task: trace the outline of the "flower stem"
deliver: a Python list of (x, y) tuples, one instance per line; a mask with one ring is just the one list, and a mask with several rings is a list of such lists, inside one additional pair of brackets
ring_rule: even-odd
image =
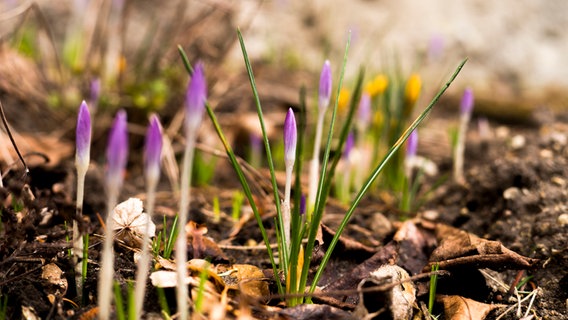
[(179, 319), (184, 320), (188, 320), (189, 314), (187, 299), (188, 297), (188, 289), (185, 284), (185, 280), (187, 275), (186, 269), (187, 255), (187, 238), (185, 232), (185, 227), (188, 221), (188, 213), (190, 201), (190, 194), (191, 190), (190, 186), (196, 134), (195, 130), (188, 132), (182, 170), (181, 189), (181, 196), (178, 217), (178, 236), (176, 242), (176, 250), (175, 254), (177, 278), (178, 285), (176, 292), (178, 311), (180, 315)]

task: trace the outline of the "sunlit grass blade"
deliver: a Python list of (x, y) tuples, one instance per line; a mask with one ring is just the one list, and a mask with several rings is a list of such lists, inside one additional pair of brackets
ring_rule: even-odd
[(178, 236), (178, 230), (177, 226), (178, 222), (178, 215), (176, 215), (174, 219), (171, 228), (171, 232), (170, 230), (169, 235), (168, 237), (168, 232), (165, 230), (166, 226), (166, 220), (164, 216), (164, 231), (163, 231), (165, 238), (167, 235), (167, 239), (164, 239), (165, 246), (163, 256), (164, 258), (169, 259), (171, 255)]
[[(208, 102), (206, 102), (205, 107), (215, 129), (225, 149), (230, 162), (235, 171), (252, 210), (260, 230), (263, 240), (265, 244), (274, 273), (275, 280), (280, 294), (285, 294), (278, 274), (278, 270), (268, 237), (262, 221), (262, 218), (254, 201), (251, 190), (243, 171), (236, 157), (223, 132), (215, 115)], [(192, 68), (182, 47), (178, 45), (178, 50), (187, 71), (191, 74)]]
[[(243, 56), (256, 107), (266, 152), (267, 160), (271, 177), (274, 200), (276, 208), (278, 222), (281, 227), (280, 230), (280, 236), (283, 241), (286, 239), (283, 226), (284, 224), (281, 209), (280, 200), (272, 155), (264, 120), (259, 96), (256, 85), (252, 68), (244, 42), (240, 29), (237, 29), (237, 33)], [(280, 252), (280, 265), (284, 273), (287, 274), (289, 253), (287, 249), (290, 245), (284, 242), (283, 251)]]
[(396, 143), (393, 144), (381, 162), (376, 167), (355, 197), (351, 205), (345, 215), (332, 240), (329, 245), (311, 284), (309, 292), (314, 292), (314, 291), (326, 265), (338, 241), (340, 236), (350, 220), (355, 209), (372, 184), (384, 168), (389, 161), (401, 147), (410, 135), (426, 117), (442, 95), (447, 89), (457, 76), (467, 61), (467, 59), (464, 59), (457, 68), (446, 84), (443, 86), (425, 109), (403, 133)]
[[(428, 305), (428, 311), (431, 315), (432, 313), (435, 300), (437, 285), (437, 281), (438, 275), (437, 273), (433, 273), (430, 278), (429, 298)], [(434, 272), (439, 270), (439, 263), (435, 263), (437, 264), (432, 265), (431, 271)]]

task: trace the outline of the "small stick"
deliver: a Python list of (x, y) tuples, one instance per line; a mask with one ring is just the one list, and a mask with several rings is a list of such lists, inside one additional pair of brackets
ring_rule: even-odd
[[(24, 176), (28, 174), (29, 173), (29, 169), (24, 159), (19, 150), (11, 132), (9, 128), (8, 124), (1, 101), (0, 102), (0, 115), (4, 126), (12, 144), (13, 145), (16, 152), (25, 169)], [(0, 186), (3, 186), (2, 182), (1, 178), (0, 180)]]

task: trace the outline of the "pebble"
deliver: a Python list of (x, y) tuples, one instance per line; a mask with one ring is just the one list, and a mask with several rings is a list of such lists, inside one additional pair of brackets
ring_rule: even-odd
[(558, 218), (558, 224), (562, 227), (567, 226), (568, 224), (568, 213), (562, 213)]
[(514, 187), (510, 187), (503, 192), (503, 198), (509, 200), (517, 198), (520, 196), (521, 196), (521, 192), (518, 188)]
[(427, 210), (422, 213), (422, 217), (427, 220), (432, 221), (436, 221), (439, 217), (440, 215), (438, 211), (436, 210)]
[(553, 157), (553, 152), (551, 150), (547, 149), (542, 149), (539, 154), (541, 158), (548, 159), (552, 159)]
[(522, 135), (516, 135), (512, 137), (510, 144), (512, 149), (514, 150), (518, 150), (523, 148), (526, 144), (526, 138)]

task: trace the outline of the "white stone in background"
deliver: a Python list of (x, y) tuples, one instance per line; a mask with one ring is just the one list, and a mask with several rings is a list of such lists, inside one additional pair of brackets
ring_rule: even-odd
[(558, 218), (558, 224), (562, 227), (567, 226), (568, 224), (568, 213), (563, 213), (565, 214), (561, 214)]
[(520, 197), (521, 195), (521, 190), (515, 187), (510, 187), (503, 192), (503, 198), (509, 200), (515, 199)]
[[(384, 62), (391, 62), (395, 52), (406, 71), (419, 64), (416, 57), (417, 51), (426, 52), (430, 43), (437, 43), (443, 48), (438, 55), (439, 77), (443, 78), (462, 57), (469, 57), (468, 63), (456, 81), (456, 88), (471, 85), (476, 91), (476, 96), (496, 97), (504, 93), (517, 98), (549, 87), (568, 88), (568, 70), (565, 58), (568, 54), (568, 1), (562, 0), (535, 1), (531, 0), (506, 0), (500, 1), (466, 0), (461, 1), (443, 0), (418, 1), (402, 0), (316, 0), (312, 1), (296, 0), (266, 1), (261, 7), (256, 1), (242, 1), (238, 21), (244, 24), (252, 19), (251, 27), (245, 30), (245, 37), (250, 54), (254, 57), (296, 54), (306, 66), (316, 69), (326, 57), (328, 51), (335, 55), (329, 58), (338, 65), (345, 45), (347, 30), (352, 30), (352, 46), (349, 53), (348, 76), (357, 72), (357, 66), (363, 64), (377, 70)], [(242, 61), (239, 47), (235, 46), (232, 56)]]
[(526, 140), (525, 136), (521, 135), (514, 135), (511, 140), (510, 145), (513, 150), (519, 150), (523, 148), (526, 144)]
[(503, 139), (508, 137), (510, 133), (510, 131), (508, 127), (502, 126), (500, 126), (495, 130), (497, 138)]

